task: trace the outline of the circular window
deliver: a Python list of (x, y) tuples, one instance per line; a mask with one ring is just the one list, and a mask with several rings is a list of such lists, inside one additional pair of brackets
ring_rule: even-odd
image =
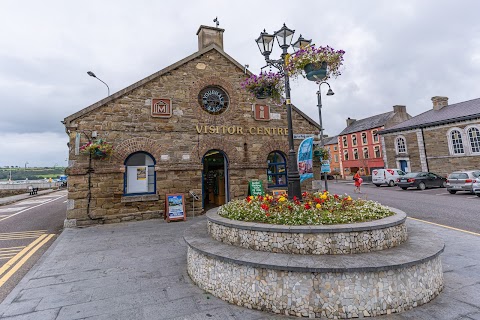
[(216, 115), (223, 113), (227, 109), (229, 105), (229, 98), (226, 92), (221, 88), (217, 86), (208, 86), (201, 90), (198, 96), (198, 100), (200, 105), (201, 105), (202, 109), (211, 114)]

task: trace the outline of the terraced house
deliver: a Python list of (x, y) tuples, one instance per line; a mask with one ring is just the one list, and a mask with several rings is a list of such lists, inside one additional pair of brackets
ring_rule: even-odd
[(406, 168), (409, 172), (430, 171), (444, 176), (455, 170), (480, 169), (480, 98), (449, 105), (448, 97), (436, 96), (431, 98), (433, 105), (429, 110), (402, 123), (380, 131), (382, 146), (385, 151), (383, 157), (386, 165), (392, 167)]
[(412, 117), (406, 111), (406, 107), (401, 105), (395, 105), (392, 111), (359, 120), (349, 118), (346, 120), (347, 126), (339, 135), (339, 152), (341, 159), (340, 167), (343, 177), (355, 174), (358, 170), (361, 175), (370, 175), (372, 169), (384, 168), (385, 164), (382, 155), (382, 147), (380, 140), (379, 131), (383, 129), (388, 128), (407, 120)]

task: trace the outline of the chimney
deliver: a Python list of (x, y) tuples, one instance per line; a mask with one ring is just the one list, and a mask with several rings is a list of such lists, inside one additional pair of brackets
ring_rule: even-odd
[(394, 108), (393, 109), (394, 113), (406, 113), (406, 106), (404, 105), (396, 105), (392, 107)]
[(448, 97), (436, 96), (435, 96), (431, 98), (431, 99), (433, 103), (433, 110), (437, 111), (448, 105)]
[(198, 41), (198, 49), (199, 51), (213, 44), (217, 45), (219, 47), (223, 50), (223, 35), (224, 29), (213, 27), (201, 25), (197, 31)]
[(347, 127), (354, 123), (356, 120), (357, 119), (352, 119), (349, 117), (346, 119)]

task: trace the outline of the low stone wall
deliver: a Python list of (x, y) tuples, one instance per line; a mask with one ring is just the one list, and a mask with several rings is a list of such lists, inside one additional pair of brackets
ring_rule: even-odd
[(221, 217), (213, 211), (207, 212), (208, 226), (208, 232), (216, 240), (233, 245), (258, 251), (266, 251), (280, 253), (309, 254), (319, 255), (326, 254), (352, 254), (383, 250), (395, 247), (406, 241), (408, 237), (407, 230), (405, 223), (406, 214), (400, 210), (392, 209), (397, 213), (393, 216), (370, 222), (343, 225), (299, 226), (285, 226), (237, 221)]
[(440, 256), (444, 249), (443, 241), (422, 229), (409, 230), (410, 236), (404, 244), (388, 250), (350, 255), (296, 255), (255, 251), (219, 242), (209, 236), (204, 222), (195, 225), (186, 230), (184, 238), (188, 246), (187, 259), (187, 269), (191, 278), (200, 288), (230, 303), (246, 307), (280, 314), (311, 318), (316, 317), (335, 319), (360, 318), (401, 312), (426, 303), (438, 295), (443, 288), (443, 274)]

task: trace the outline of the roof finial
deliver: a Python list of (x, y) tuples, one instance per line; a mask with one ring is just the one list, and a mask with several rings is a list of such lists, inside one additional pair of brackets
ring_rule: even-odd
[(216, 23), (216, 24), (217, 29), (219, 25), (219, 21), (217, 16), (216, 18), (212, 21)]

